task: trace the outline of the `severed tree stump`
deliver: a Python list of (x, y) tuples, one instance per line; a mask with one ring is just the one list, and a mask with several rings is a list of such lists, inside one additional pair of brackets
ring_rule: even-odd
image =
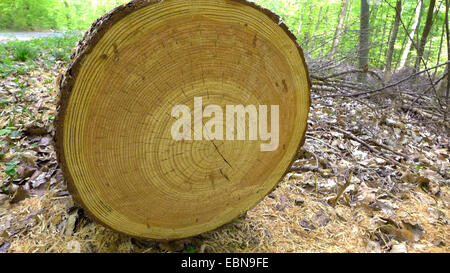
[(69, 68), (59, 79), (60, 100), (56, 138), (58, 157), (71, 193), (88, 215), (104, 225), (131, 236), (162, 240), (185, 238), (212, 230), (232, 220), (254, 206), (276, 186), (290, 166), (304, 141), (310, 104), (310, 82), (303, 54), (294, 37), (276, 14), (244, 0), (185, 0), (147, 1), (141, 0), (120, 6), (96, 21), (75, 50)]

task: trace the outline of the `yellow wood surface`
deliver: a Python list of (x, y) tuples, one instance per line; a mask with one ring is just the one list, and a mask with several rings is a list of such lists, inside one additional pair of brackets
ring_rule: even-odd
[[(274, 188), (291, 164), (304, 137), (310, 101), (308, 75), (303, 57), (297, 45), (281, 26), (258, 8), (242, 1), (222, 0), (168, 0), (141, 7), (110, 26), (88, 54), (84, 55), (63, 110), (64, 114), (60, 130), (65, 174), (81, 203), (90, 214), (105, 225), (132, 236), (156, 239), (173, 239), (189, 237), (214, 229), (232, 220), (253, 206)], [(225, 109), (226, 105), (280, 105), (280, 133), (279, 148), (271, 152), (262, 152), (259, 145), (265, 141), (184, 141), (174, 141), (171, 135), (171, 127), (174, 121), (171, 112), (174, 105), (184, 104), (193, 109), (194, 97), (202, 97), (204, 106), (214, 104)]]

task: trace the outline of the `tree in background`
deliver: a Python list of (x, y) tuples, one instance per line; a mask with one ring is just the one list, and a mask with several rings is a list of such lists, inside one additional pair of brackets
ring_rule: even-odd
[(389, 42), (388, 54), (387, 55), (385, 73), (385, 82), (389, 81), (391, 77), (391, 69), (392, 61), (394, 50), (395, 45), (398, 33), (399, 25), (401, 17), (402, 7), (402, 2), (401, 0), (397, 0), (396, 5), (396, 12), (395, 19), (391, 36)]
[(418, 0), (418, 4), (417, 5), (413, 23), (410, 34), (409, 35), (406, 39), (407, 39), (407, 43), (400, 61), (399, 69), (403, 69), (405, 65), (411, 48), (419, 21), (420, 16), (423, 2), (423, 0)]
[(2, 0), (0, 4), (0, 25), (5, 28), (18, 29), (32, 29), (39, 25), (40, 25), (42, 29), (49, 29), (57, 27), (57, 23), (48, 8), (58, 3), (58, 1), (56, 0)]
[(338, 46), (340, 37), (341, 37), (344, 25), (344, 22), (346, 17), (349, 0), (342, 0), (342, 5), (340, 13), (339, 12), (338, 22), (335, 34), (333, 40), (331, 48), (330, 54), (333, 55), (335, 54)]
[(60, 0), (0, 0), (0, 29), (11, 30), (37, 30), (60, 29), (83, 30), (87, 28), (95, 19), (114, 7), (121, 4), (128, 2), (127, 0)]
[(420, 65), (423, 55), (425, 48), (425, 46), (427, 42), (428, 36), (432, 27), (433, 21), (433, 14), (436, 0), (430, 0), (429, 9), (428, 8), (428, 13), (425, 25), (417, 50), (417, 55), (415, 64), (414, 69), (414, 71), (418, 71), (420, 69)]
[(360, 30), (359, 51), (358, 57), (359, 63), (359, 68), (363, 70), (364, 73), (360, 73), (358, 77), (358, 81), (365, 82), (367, 75), (366, 73), (368, 69), (369, 51), (369, 39), (370, 35), (369, 24), (370, 13), (368, 0), (361, 0)]
[[(447, 64), (446, 68), (444, 72), (444, 77), (445, 77), (440, 83), (437, 90), (438, 94), (438, 96), (442, 97), (446, 97), (447, 103), (450, 95), (450, 64)], [(448, 19), (449, 10), (450, 0), (445, 0), (445, 17), (444, 22), (446, 38), (448, 61), (450, 58), (450, 44), (449, 17)]]
[[(431, 0), (401, 1), (401, 17), (397, 10), (398, 0), (367, 0), (365, 6), (363, 1), (348, 0), (255, 0), (256, 3), (277, 13), (296, 36), (307, 57), (312, 60), (318, 60), (327, 55), (325, 67), (331, 70), (339, 63), (367, 69), (369, 66), (373, 72), (386, 71), (386, 80), (395, 72), (394, 68), (402, 68), (408, 65), (413, 65), (420, 60), (418, 70), (422, 64), (438, 64), (448, 57), (445, 30), (445, 0), (434, 0), (434, 13), (430, 24), (430, 11)], [(0, 29), (25, 31), (42, 30), (86, 30), (97, 18), (117, 5), (127, 2), (129, 0), (0, 0)], [(445, 71), (443, 66), (433, 72), (433, 76), (439, 77)], [(370, 12), (362, 12), (370, 5)], [(362, 28), (364, 22), (369, 25)], [(369, 36), (364, 34), (370, 31)], [(423, 9), (423, 17), (420, 16)]]

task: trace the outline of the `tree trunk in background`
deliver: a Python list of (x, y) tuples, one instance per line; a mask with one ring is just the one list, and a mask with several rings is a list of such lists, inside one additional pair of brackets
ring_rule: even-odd
[(418, 23), (416, 29), (416, 34), (415, 32), (416, 37), (413, 37), (415, 40), (416, 47), (415, 47), (417, 50), (417, 45), (419, 44), (419, 40), (421, 24), (422, 17), (423, 13), (424, 5), (424, 0), (421, 0), (422, 4), (421, 2), (420, 14), (419, 12)]
[(411, 32), (409, 35), (409, 39), (407, 36), (407, 43), (401, 58), (399, 69), (401, 69), (404, 67), (410, 51), (412, 43), (413, 42), (416, 31), (417, 26), (418, 24), (421, 11), (423, 2), (423, 0), (419, 0), (419, 2), (416, 8), (416, 10), (413, 24), (411, 28)]
[(351, 17), (351, 13), (353, 0), (350, 0), (349, 3), (349, 5), (347, 9), (347, 16), (345, 26), (345, 28), (343, 29), (348, 30), (350, 17)]
[(308, 47), (311, 37), (311, 32), (310, 34), (311, 29), (311, 25), (313, 24), (312, 12), (313, 14), (312, 9), (313, 5), (309, 5), (309, 4), (307, 0), (305, 6), (306, 7), (308, 7), (309, 6), (308, 19), (306, 24), (304, 36), (304, 41), (307, 43), (303, 46)]
[(322, 19), (321, 15), (322, 17), (322, 12), (323, 8), (324, 7), (320, 6), (319, 14), (318, 16), (318, 20), (315, 31), (317, 32), (319, 30), (320, 26), (320, 24)]
[(349, 0), (342, 0), (342, 5), (341, 10), (339, 14), (338, 20), (338, 24), (333, 41), (331, 49), (330, 55), (334, 55), (336, 53), (339, 42), (340, 36), (341, 36), (347, 11)]
[[(382, 56), (382, 54), (384, 47), (385, 36), (386, 32), (387, 22), (388, 21), (387, 19), (384, 23), (382, 35), (381, 39), (381, 43), (379, 47), (380, 47), (379, 56)], [(381, 58), (379, 61), (378, 59), (378, 63), (381, 63), (382, 62)], [(390, 33), (389, 36), (387, 37), (390, 37)]]
[[(324, 23), (325, 29), (324, 33), (327, 33), (328, 27), (328, 12), (329, 8), (327, 7), (325, 11), (324, 17), (323, 17), (324, 19)], [(324, 55), (324, 51), (325, 47), (321, 47), (320, 52), (320, 56), (323, 57)]]
[[(443, 98), (447, 96), (448, 76), (444, 79), (442, 79), (437, 88), (437, 95), (441, 98)], [(444, 72), (444, 75), (448, 74), (449, 68), (447, 65), (446, 68)]]
[[(449, 26), (448, 17), (450, 0), (446, 0), (446, 10), (445, 19), (444, 21), (446, 26), (447, 54), (447, 59), (450, 59), (450, 45)], [(450, 93), (450, 64), (447, 64), (447, 79), (446, 98), (448, 104), (448, 101)], [(448, 112), (448, 108), (447, 110), (446, 114)]]
[(433, 13), (435, 5), (436, 0), (430, 0), (430, 4), (429, 6), (428, 13), (425, 25), (420, 42), (418, 46), (416, 62), (415, 61), (414, 72), (419, 71), (420, 67), (421, 60), (423, 56), (424, 51), (428, 36), (430, 32), (433, 22)]
[[(403, 53), (407, 43), (407, 41), (409, 41), (408, 35), (405, 35), (403, 39), (402, 38), (401, 48), (399, 52), (401, 56)], [(405, 30), (409, 30), (411, 26), (413, 21), (414, 21), (414, 17), (412, 16), (411, 16), (406, 27), (402, 21), (401, 19), (401, 22), (404, 29)], [(395, 61), (396, 59), (396, 64), (395, 69), (399, 68), (399, 67), (401, 60), (400, 55), (398, 58), (394, 58)], [(416, 9), (419, 4), (418, 2), (416, 5)]]
[[(359, 68), (364, 71), (368, 71), (369, 43), (369, 21), (370, 13), (368, 0), (361, 0), (361, 8), (360, 29), (359, 52), (358, 56), (359, 62)], [(358, 76), (358, 80), (361, 82), (365, 82), (367, 77), (367, 73), (360, 73)]]
[[(437, 58), (436, 65), (439, 65), (440, 63), (440, 59), (443, 45), (443, 41), (445, 36), (445, 24), (442, 25), (442, 30), (441, 35), (439, 48)], [(436, 76), (437, 70), (435, 70), (433, 76), (434, 77)]]
[(402, 4), (401, 0), (397, 0), (396, 7), (396, 12), (395, 19), (392, 32), (389, 43), (389, 47), (387, 55), (385, 74), (385, 79), (384, 77), (385, 83), (389, 81), (391, 77), (391, 67), (395, 44), (398, 32), (402, 9)]

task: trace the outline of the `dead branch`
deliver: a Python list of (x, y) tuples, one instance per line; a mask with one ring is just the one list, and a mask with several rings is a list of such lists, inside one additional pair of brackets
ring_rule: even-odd
[(394, 87), (400, 84), (409, 80), (414, 77), (440, 67), (446, 65), (450, 63), (450, 61), (446, 62), (435, 66), (415, 73), (410, 75), (407, 77), (401, 80), (396, 82), (377, 89), (372, 90), (363, 92), (359, 92), (350, 94), (337, 94), (321, 96), (314, 97), (314, 99), (324, 98), (335, 97), (356, 97), (364, 95), (367, 95), (382, 91), (389, 88)]
[(388, 157), (381, 152), (375, 149), (371, 146), (350, 132), (349, 132), (338, 127), (333, 127), (331, 128), (343, 134), (353, 140), (359, 143), (365, 147), (371, 152), (378, 156), (383, 158), (390, 162), (392, 164), (401, 167), (405, 167), (404, 165)]

